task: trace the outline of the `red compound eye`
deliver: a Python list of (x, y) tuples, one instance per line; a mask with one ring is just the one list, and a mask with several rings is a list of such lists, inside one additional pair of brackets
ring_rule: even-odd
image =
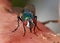
[(27, 25), (27, 21), (25, 21), (23, 23), (25, 27)]

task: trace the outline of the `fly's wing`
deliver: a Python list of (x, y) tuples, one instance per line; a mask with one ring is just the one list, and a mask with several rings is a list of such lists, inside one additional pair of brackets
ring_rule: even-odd
[(20, 14), (22, 12), (23, 8), (17, 7), (13, 7), (13, 11), (18, 14)]
[(27, 4), (24, 8), (25, 10), (25, 8), (30, 10), (33, 14), (34, 16), (35, 14), (35, 6), (31, 4)]
[(23, 9), (24, 8), (18, 7), (14, 7), (13, 10), (17, 15), (17, 17), (21, 20), (23, 19), (21, 19), (23, 15), (22, 13)]

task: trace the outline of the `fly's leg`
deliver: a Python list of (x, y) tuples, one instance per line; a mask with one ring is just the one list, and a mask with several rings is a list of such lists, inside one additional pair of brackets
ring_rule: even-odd
[(35, 31), (36, 28), (36, 26), (39, 31), (43, 31), (39, 28), (38, 29), (37, 22), (37, 16), (34, 16), (34, 17), (33, 21), (35, 25), (34, 26), (34, 34), (36, 34), (37, 35)]
[(18, 29), (19, 25), (19, 17), (18, 19), (17, 23), (18, 21), (18, 27), (17, 25), (16, 29), (15, 29), (11, 32), (14, 32)]
[(35, 25), (39, 31), (43, 31), (37, 26), (37, 16), (35, 16)]
[(33, 23), (34, 23), (34, 33), (37, 37), (36, 31), (35, 30), (36, 30), (37, 20), (37, 16), (34, 16)]
[(36, 26), (34, 26), (34, 33), (37, 37), (38, 35), (37, 36), (35, 29), (36, 31)]
[(18, 17), (18, 22), (17, 20), (18, 24), (18, 27), (17, 25), (16, 29), (15, 29), (11, 32), (15, 32), (18, 28), (19, 26), (19, 20), (23, 21), (22, 20), (18, 15), (17, 19)]
[(30, 29), (29, 27), (31, 34), (32, 32), (32, 24), (30, 20), (29, 23)]
[(43, 31), (37, 26), (36, 26), (39, 31)]
[(26, 32), (26, 30), (24, 26), (23, 25), (24, 31), (24, 35), (22, 36), (25, 36)]
[(23, 36), (25, 36), (26, 32), (25, 26), (27, 25), (23, 22), (24, 34)]
[(36, 34), (36, 30), (35, 32), (36, 27), (34, 25), (34, 34)]

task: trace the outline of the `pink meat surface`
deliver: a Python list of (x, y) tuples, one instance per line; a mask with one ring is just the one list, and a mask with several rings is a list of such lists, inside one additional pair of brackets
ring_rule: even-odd
[(21, 20), (20, 22), (20, 26), (17, 31), (13, 32), (12, 32), (17, 26), (17, 15), (15, 14), (10, 13), (6, 12), (3, 11), (2, 13), (0, 10), (0, 43), (60, 43), (60, 37), (58, 36), (48, 28), (45, 26), (40, 22), (37, 23), (38, 27), (43, 31), (39, 31), (36, 27), (36, 33), (38, 36), (35, 35), (33, 31), (31, 34), (29, 30), (26, 26), (26, 34), (23, 38), (24, 31), (23, 26)]

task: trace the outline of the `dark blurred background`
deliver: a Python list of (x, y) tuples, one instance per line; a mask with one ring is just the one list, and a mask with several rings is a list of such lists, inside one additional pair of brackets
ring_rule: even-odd
[(16, 6), (19, 7), (24, 7), (28, 2), (29, 4), (29, 0), (13, 0), (11, 1), (13, 6), (16, 7)]

